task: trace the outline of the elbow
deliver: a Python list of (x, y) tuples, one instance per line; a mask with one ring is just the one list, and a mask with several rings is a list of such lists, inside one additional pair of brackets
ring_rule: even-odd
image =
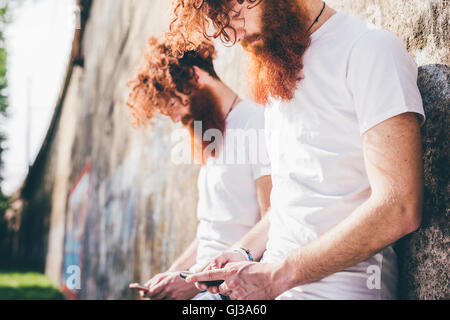
[(400, 233), (402, 237), (412, 233), (416, 231), (420, 228), (422, 220), (422, 209), (417, 207), (412, 208), (410, 207), (402, 206), (401, 209), (400, 220), (400, 224), (401, 228)]
[(416, 216), (412, 217), (410, 217), (408, 222), (405, 235), (412, 233), (416, 231), (420, 228), (421, 224), (421, 216), (418, 217)]
[(373, 199), (377, 204), (381, 206), (383, 214), (389, 222), (392, 238), (390, 239), (396, 241), (401, 238), (416, 231), (420, 228), (422, 221), (422, 215), (423, 195), (418, 192), (404, 192), (398, 193), (395, 196), (386, 194), (373, 194)]

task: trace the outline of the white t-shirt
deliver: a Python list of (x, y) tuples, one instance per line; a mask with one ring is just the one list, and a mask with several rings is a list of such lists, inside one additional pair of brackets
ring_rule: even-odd
[[(425, 118), (421, 97), (417, 85), (417, 66), (398, 38), (390, 32), (380, 29), (357, 18), (338, 12), (312, 34), (312, 44), (305, 53), (303, 77), (293, 100), (289, 102), (272, 101), (266, 112), (266, 126), (267, 146), (272, 167), (271, 226), (264, 262), (280, 261), (296, 249), (321, 235), (346, 217), (368, 199), (371, 191), (364, 163), (361, 136), (372, 127), (389, 118), (407, 112), (420, 113), (422, 124)], [(293, 289), (281, 295), (278, 299), (387, 299), (396, 297), (396, 283), (397, 275), (396, 256), (391, 246), (373, 257), (357, 265), (313, 283)], [(381, 282), (377, 282), (378, 273), (381, 277)]]
[(226, 128), (222, 147), (215, 157), (210, 157), (207, 162), (200, 170), (198, 181), (199, 198), (197, 211), (199, 222), (197, 233), (197, 238), (199, 242), (197, 256), (197, 264), (191, 270), (201, 266), (231, 246), (246, 234), (260, 219), (260, 213), (255, 186), (255, 180), (270, 174), (270, 164), (265, 144), (264, 124), (264, 108), (250, 101), (243, 101), (235, 106), (226, 119)]

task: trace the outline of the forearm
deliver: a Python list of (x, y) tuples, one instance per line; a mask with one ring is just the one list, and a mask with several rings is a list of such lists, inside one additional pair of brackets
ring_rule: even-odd
[(198, 244), (198, 240), (196, 238), (191, 244), (183, 253), (172, 265), (169, 269), (168, 271), (174, 271), (187, 270), (193, 266), (196, 262)]
[(412, 113), (404, 113), (382, 122), (366, 132), (362, 138), (362, 142), (365, 166), (371, 189), (371, 195), (369, 199), (339, 223), (317, 239), (298, 249), (288, 256), (272, 275), (273, 278), (282, 278), (281, 284), (287, 284), (292, 287), (316, 281), (347, 268), (367, 259), (385, 247), (407, 234), (416, 230), (420, 225), (423, 197), (423, 174), (420, 130), (416, 115)]
[(266, 249), (266, 245), (268, 240), (268, 234), (270, 226), (269, 214), (267, 214), (242, 238), (232, 247), (239, 247), (247, 249), (251, 252), (255, 261), (259, 261), (262, 257), (263, 254)]
[(378, 201), (368, 200), (345, 219), (321, 236), (295, 251), (286, 258), (274, 274), (275, 279), (280, 280), (287, 289), (313, 282), (357, 264), (371, 257), (384, 248), (410, 232), (405, 229), (405, 207), (391, 204), (386, 202), (382, 204)]

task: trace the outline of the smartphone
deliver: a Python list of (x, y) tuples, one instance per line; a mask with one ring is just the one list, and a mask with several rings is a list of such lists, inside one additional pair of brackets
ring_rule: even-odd
[(149, 288), (141, 284), (137, 283), (133, 283), (129, 285), (130, 290), (131, 289), (135, 289), (143, 291), (149, 291)]
[[(198, 283), (205, 284), (210, 287), (217, 287), (221, 285), (224, 281), (225, 280), (216, 280), (212, 281), (201, 281)], [(185, 279), (189, 276), (193, 274), (194, 273), (188, 272), (182, 271), (184, 272), (180, 272), (180, 277), (184, 279)]]

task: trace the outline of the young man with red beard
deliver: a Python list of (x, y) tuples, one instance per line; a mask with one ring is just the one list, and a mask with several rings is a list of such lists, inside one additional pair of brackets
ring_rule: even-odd
[(202, 272), (187, 279), (189, 283), (197, 282), (198, 288), (204, 288), (198, 281), (224, 279), (222, 286), (208, 289), (238, 299), (396, 299), (397, 262), (392, 243), (419, 228), (422, 214), (423, 178), (420, 126), (425, 120), (421, 97), (417, 85), (417, 66), (397, 37), (389, 32), (333, 9), (320, 0), (239, 0), (209, 1), (179, 0), (174, 3), (175, 18), (171, 25), (171, 32), (194, 43), (205, 36), (218, 37), (231, 44), (240, 43), (249, 54), (250, 62), (249, 82), (255, 101), (266, 105), (266, 125), (267, 145), (272, 165), (273, 188), (271, 198), (270, 226), (259, 234), (251, 234), (240, 240), (239, 246), (247, 249), (263, 263), (228, 262), (228, 253), (224, 253)]
[[(210, 262), (214, 257), (231, 248), (234, 261), (239, 261), (243, 257), (248, 259), (247, 253), (240, 248), (234, 248), (233, 245), (256, 225), (256, 229), (268, 223), (266, 218), (262, 219), (269, 209), (271, 186), (270, 166), (264, 140), (264, 109), (249, 100), (243, 100), (220, 80), (213, 67), (214, 47), (210, 42), (204, 41), (198, 47), (179, 56), (172, 53), (168, 39), (159, 39), (151, 38), (145, 52), (143, 62), (139, 69), (138, 76), (129, 82), (131, 89), (127, 104), (131, 109), (136, 126), (149, 124), (156, 113), (168, 115), (174, 122), (181, 122), (189, 129), (194, 155), (198, 152), (198, 160), (201, 165), (197, 186), (199, 196), (197, 212), (199, 222), (196, 239), (189, 247), (172, 265), (168, 271), (154, 276), (146, 284), (148, 292), (141, 291), (141, 295), (155, 300), (164, 299), (221, 299), (221, 296), (199, 291), (193, 284), (186, 283), (180, 276), (180, 271), (195, 271)], [(215, 139), (212, 144), (205, 139), (209, 135)], [(258, 135), (262, 135), (263, 139), (258, 139)]]

